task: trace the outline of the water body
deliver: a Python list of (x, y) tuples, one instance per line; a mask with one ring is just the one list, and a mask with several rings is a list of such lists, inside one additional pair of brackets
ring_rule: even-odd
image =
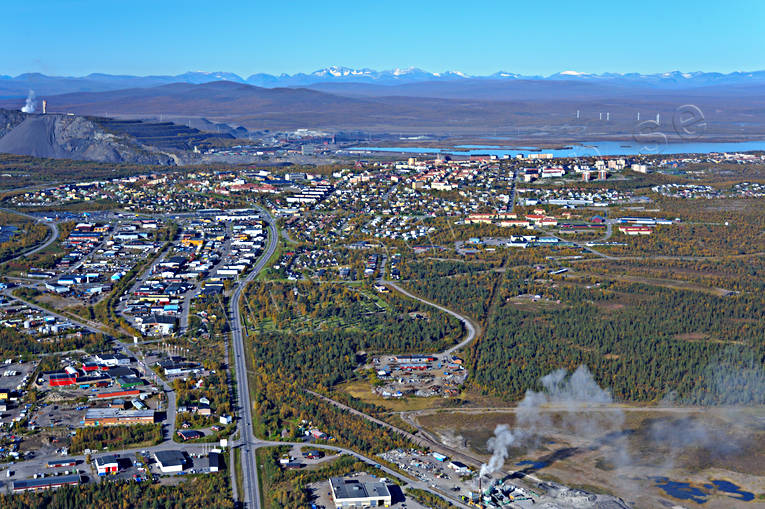
[(745, 491), (735, 484), (731, 482), (723, 480), (712, 480), (710, 484), (705, 484), (701, 487), (695, 486), (687, 482), (680, 482), (672, 481), (665, 477), (659, 477), (654, 479), (658, 487), (662, 489), (667, 494), (679, 500), (690, 500), (699, 504), (703, 504), (707, 502), (710, 495), (710, 491), (727, 494), (731, 498), (743, 501), (752, 501), (755, 497), (753, 493)]
[(499, 157), (507, 155), (513, 157), (518, 154), (526, 154), (535, 152), (552, 153), (554, 157), (579, 157), (615, 155), (637, 155), (730, 152), (765, 151), (765, 141), (725, 142), (707, 142), (699, 141), (678, 143), (656, 144), (647, 144), (630, 141), (600, 141), (596, 142), (569, 145), (561, 149), (541, 149), (537, 147), (525, 147), (503, 148), (498, 145), (464, 145), (453, 148), (411, 147), (355, 147), (348, 150), (355, 151), (396, 152), (427, 154), (448, 154), (469, 155), (484, 154), (495, 155)]
[(16, 226), (4, 225), (6, 226), (0, 226), (0, 243), (8, 241), (14, 234), (18, 229)]
[(542, 469), (549, 466), (549, 462), (543, 461), (524, 460), (514, 464), (517, 466), (530, 466), (533, 470), (537, 470)]
[(712, 480), (710, 484), (705, 485), (705, 487), (729, 494), (734, 499), (745, 501), (752, 501), (755, 497), (753, 493), (744, 491), (738, 486), (728, 481), (720, 480)]
[(692, 485), (686, 482), (678, 482), (672, 481), (666, 478), (657, 478), (656, 483), (664, 492), (673, 497), (680, 500), (690, 500), (699, 504), (707, 503), (709, 494), (708, 492)]

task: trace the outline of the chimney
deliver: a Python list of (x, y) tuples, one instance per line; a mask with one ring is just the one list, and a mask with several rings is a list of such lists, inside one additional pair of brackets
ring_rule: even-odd
[(43, 99), (42, 102), (42, 113), (45, 114), (47, 113), (47, 100)]

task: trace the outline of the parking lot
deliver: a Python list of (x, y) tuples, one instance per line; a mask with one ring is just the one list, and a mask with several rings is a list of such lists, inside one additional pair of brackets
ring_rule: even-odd
[(6, 362), (0, 363), (0, 390), (13, 391), (18, 391), (20, 386), (22, 388), (29, 380), (37, 365), (37, 362), (26, 362), (22, 363), (16, 362)]
[(445, 354), (430, 354), (419, 356), (406, 356), (384, 355), (373, 359), (372, 365), (383, 384), (372, 390), (385, 398), (399, 398), (409, 396), (423, 397), (440, 396), (447, 397), (457, 395), (467, 376), (461, 360)]
[(449, 460), (439, 461), (432, 455), (416, 450), (395, 449), (379, 455), (384, 459), (397, 465), (404, 471), (431, 486), (447, 492), (451, 492), (458, 496), (467, 494), (470, 490), (474, 489), (472, 481), (462, 482), (462, 474), (449, 467)]
[[(335, 505), (331, 497), (329, 483), (328, 479), (320, 482), (309, 484), (308, 487), (316, 498), (312, 503), (320, 508), (331, 509), (335, 509)], [(388, 482), (387, 484), (392, 496), (392, 504), (390, 507), (396, 509), (428, 509), (428, 507), (419, 503), (408, 497), (405, 496), (400, 487)], [(356, 473), (344, 477), (357, 479), (362, 482), (380, 482), (380, 480), (374, 476), (366, 473)]]
[(65, 427), (69, 429), (80, 427), (84, 416), (85, 406), (70, 406), (55, 404), (48, 404), (44, 406), (40, 406), (38, 411), (31, 417), (33, 422), (40, 428), (61, 427)]

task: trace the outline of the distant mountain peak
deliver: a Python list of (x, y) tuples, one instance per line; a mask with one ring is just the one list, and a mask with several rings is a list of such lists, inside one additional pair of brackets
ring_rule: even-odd
[[(333, 66), (325, 68), (312, 72), (310, 76), (331, 76), (335, 77), (358, 76), (368, 75), (376, 71), (369, 69), (357, 69), (341, 66)], [(285, 77), (290, 75), (281, 75)]]
[(12, 77), (0, 75), (0, 97), (19, 98), (27, 96), (29, 90), (34, 90), (37, 95), (54, 95), (73, 92), (102, 91), (136, 88), (145, 88), (175, 83), (198, 84), (225, 81), (268, 88), (291, 87), (308, 87), (325, 84), (403, 85), (428, 82), (453, 82), (490, 80), (501, 81), (525, 80), (544, 81), (575, 81), (581, 83), (592, 83), (647, 87), (662, 89), (702, 87), (714, 85), (765, 85), (765, 71), (739, 71), (727, 73), (695, 71), (687, 72), (676, 70), (660, 73), (616, 73), (608, 72), (597, 74), (569, 69), (547, 76), (527, 75), (506, 71), (502, 71), (489, 75), (473, 75), (454, 70), (431, 72), (412, 66), (379, 71), (371, 68), (358, 68), (334, 65), (308, 73), (282, 74), (255, 73), (245, 79), (232, 72), (198, 70), (176, 75), (133, 76), (98, 73), (77, 77), (48, 76), (38, 73), (27, 73)]

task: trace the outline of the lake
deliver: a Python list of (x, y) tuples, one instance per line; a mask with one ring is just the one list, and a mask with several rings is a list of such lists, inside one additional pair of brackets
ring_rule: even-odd
[(672, 154), (726, 152), (765, 151), (765, 141), (725, 142), (705, 142), (701, 141), (648, 145), (631, 141), (599, 141), (576, 144), (568, 144), (562, 149), (544, 149), (540, 150), (536, 147), (519, 147), (509, 148), (496, 145), (464, 145), (446, 149), (427, 147), (352, 147), (349, 151), (398, 152), (425, 154), (458, 154), (465, 155), (486, 154), (495, 155), (499, 157), (506, 155), (513, 157), (518, 154), (525, 154), (537, 152), (552, 153), (554, 157), (586, 157), (591, 156)]
[(707, 502), (710, 494), (715, 492), (726, 495), (737, 500), (748, 502), (754, 500), (754, 493), (742, 490), (739, 486), (729, 481), (721, 480), (712, 480), (710, 484), (705, 484), (699, 487), (687, 482), (680, 482), (672, 481), (665, 477), (657, 477), (654, 480), (659, 488), (672, 497), (682, 500), (690, 500), (699, 504), (703, 504)]

